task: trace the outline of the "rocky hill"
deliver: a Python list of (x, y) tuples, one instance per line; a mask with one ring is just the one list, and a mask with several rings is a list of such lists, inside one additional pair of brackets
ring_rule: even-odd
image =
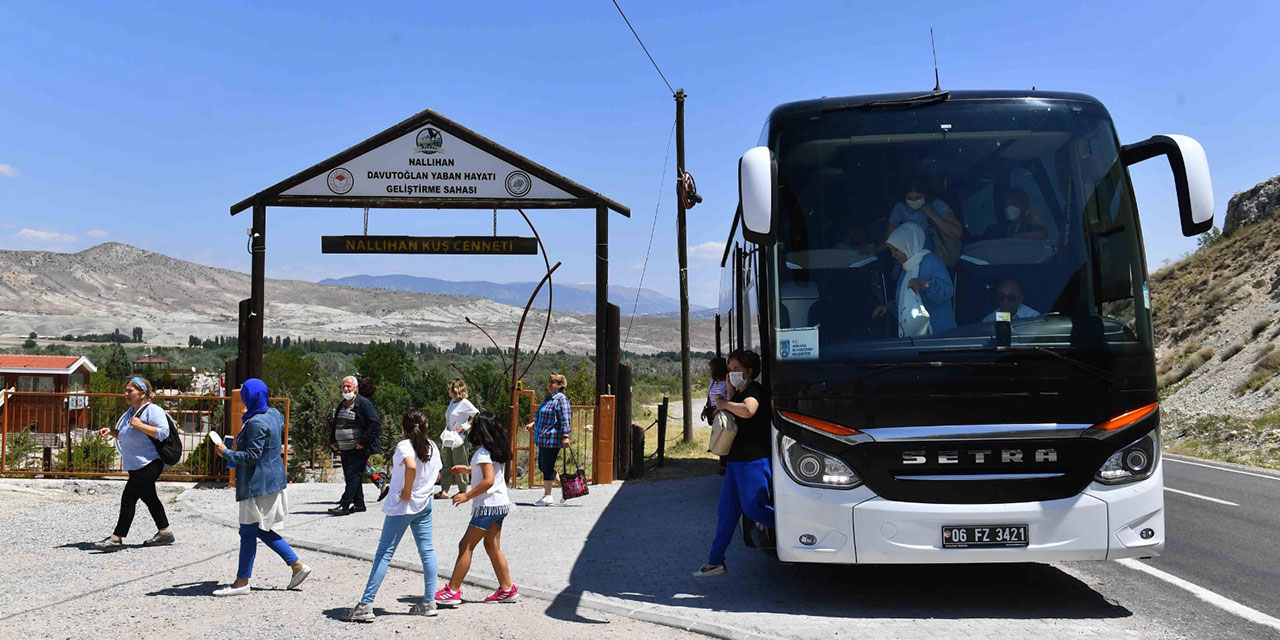
[[(235, 335), (239, 300), (248, 297), (251, 282), (247, 274), (195, 264), (120, 243), (105, 243), (75, 254), (34, 251), (0, 251), (0, 336), (24, 337), (33, 330), (42, 336), (99, 333), (142, 327), (149, 343), (186, 345), (188, 336)], [(485, 347), (490, 344), (480, 331), (463, 322), (464, 315), (481, 325), (504, 346), (512, 345), (522, 309), (480, 298), (371, 290), (269, 278), (266, 283), (265, 334), (356, 341), (401, 339), (450, 347), (459, 342)], [(575, 353), (595, 351), (594, 319), (591, 315), (556, 313), (544, 348)], [(637, 317), (632, 328), (628, 350), (640, 353), (679, 350), (678, 320)], [(692, 324), (694, 349), (713, 350), (713, 322), (700, 319)], [(544, 316), (531, 312), (524, 338), (536, 344)]]
[(1223, 237), (1203, 247), (1185, 259), (1155, 273), (1151, 284), (1153, 315), (1164, 400), (1163, 409), (1172, 416), (1194, 419), (1212, 416), (1230, 416), (1246, 420), (1268, 419), (1267, 414), (1275, 411), (1280, 383), (1280, 352), (1276, 349), (1280, 332), (1280, 175), (1232, 197), (1226, 210)]

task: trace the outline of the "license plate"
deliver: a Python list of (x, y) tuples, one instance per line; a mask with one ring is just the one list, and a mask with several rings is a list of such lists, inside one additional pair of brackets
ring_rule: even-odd
[(972, 526), (942, 526), (942, 542), (944, 548), (1018, 547), (1028, 547), (1028, 525), (992, 525)]

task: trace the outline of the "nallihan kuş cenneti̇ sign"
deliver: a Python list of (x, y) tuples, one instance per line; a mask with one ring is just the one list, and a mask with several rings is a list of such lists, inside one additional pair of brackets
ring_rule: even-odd
[(372, 235), (347, 235), (343, 236), (322, 236), (322, 253), (361, 254), (479, 254), (534, 255), (538, 252), (536, 239), (531, 237), (507, 236), (472, 236), (436, 237)]

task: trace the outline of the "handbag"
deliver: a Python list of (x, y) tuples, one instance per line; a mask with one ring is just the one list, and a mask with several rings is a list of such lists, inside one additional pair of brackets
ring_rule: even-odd
[(715, 412), (712, 422), (712, 429), (709, 441), (708, 451), (718, 456), (728, 455), (738, 430), (735, 417), (727, 411), (721, 410)]
[(953, 237), (943, 233), (935, 224), (929, 224), (928, 233), (933, 241), (933, 253), (939, 257), (947, 268), (954, 267), (960, 258), (962, 250), (961, 238), (957, 236)]
[(587, 495), (589, 491), (584, 470), (578, 464), (574, 455), (574, 465), (577, 469), (575, 473), (568, 473), (566, 462), (569, 457), (573, 456), (573, 449), (567, 449), (561, 460), (562, 464), (562, 472), (559, 476), (563, 501)]
[(898, 317), (900, 337), (911, 337), (926, 336), (931, 334), (931, 322), (930, 315), (920, 295), (915, 291), (909, 288), (904, 288), (901, 295), (905, 296)]

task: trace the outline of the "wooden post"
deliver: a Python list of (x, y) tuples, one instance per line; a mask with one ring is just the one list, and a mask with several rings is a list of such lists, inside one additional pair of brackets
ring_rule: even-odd
[(633, 441), (629, 407), (630, 403), (630, 369), (625, 365), (619, 365), (617, 369), (617, 386), (614, 391), (615, 405), (614, 413), (615, 421), (615, 451), (614, 464), (616, 476), (625, 479), (632, 478), (634, 472), (632, 468), (633, 456)]
[(600, 205), (596, 210), (596, 300), (595, 309), (596, 331), (596, 395), (603, 395), (609, 392), (606, 387), (608, 376), (606, 365), (606, 353), (608, 338), (606, 319), (608, 300), (608, 217), (609, 209)]
[(613, 434), (615, 398), (611, 395), (600, 395), (597, 402), (593, 440), (594, 453), (593, 462), (593, 479), (595, 484), (610, 484), (614, 478), (613, 470), (614, 452)]
[[(245, 410), (245, 406), (241, 397), (239, 388), (230, 391), (231, 402), (230, 429), (229, 435), (237, 436), (241, 429), (241, 422), (239, 418)], [(230, 486), (234, 487), (236, 482), (236, 476), (234, 467), (229, 469), (229, 480)], [(226, 462), (224, 458), (221, 462), (225, 466)]]
[(263, 371), (263, 340), (265, 297), (265, 259), (266, 205), (256, 204), (253, 207), (253, 222), (251, 244), (251, 314), (249, 318), (248, 332), (249, 344), (246, 351), (249, 361), (245, 368), (248, 378), (261, 378)]
[[(677, 196), (677, 228), (680, 304), (681, 358), (683, 421), (683, 441), (687, 443), (692, 441), (693, 434), (692, 413), (689, 321), (688, 279), (686, 237), (686, 210), (684, 198)], [(682, 180), (685, 170), (684, 135), (684, 103), (686, 96), (684, 90), (680, 89), (675, 93), (676, 109), (677, 184)]]
[(661, 467), (665, 465), (665, 451), (669, 397), (665, 394), (662, 399), (662, 404), (658, 407), (657, 426), (657, 435), (658, 439), (657, 446), (657, 466)]
[(7, 434), (9, 430), (9, 416), (11, 401), (11, 397), (8, 390), (3, 387), (3, 378), (0, 376), (0, 402), (3, 402), (3, 420), (0, 424), (1, 429), (0, 432), (0, 469), (7, 470)]

